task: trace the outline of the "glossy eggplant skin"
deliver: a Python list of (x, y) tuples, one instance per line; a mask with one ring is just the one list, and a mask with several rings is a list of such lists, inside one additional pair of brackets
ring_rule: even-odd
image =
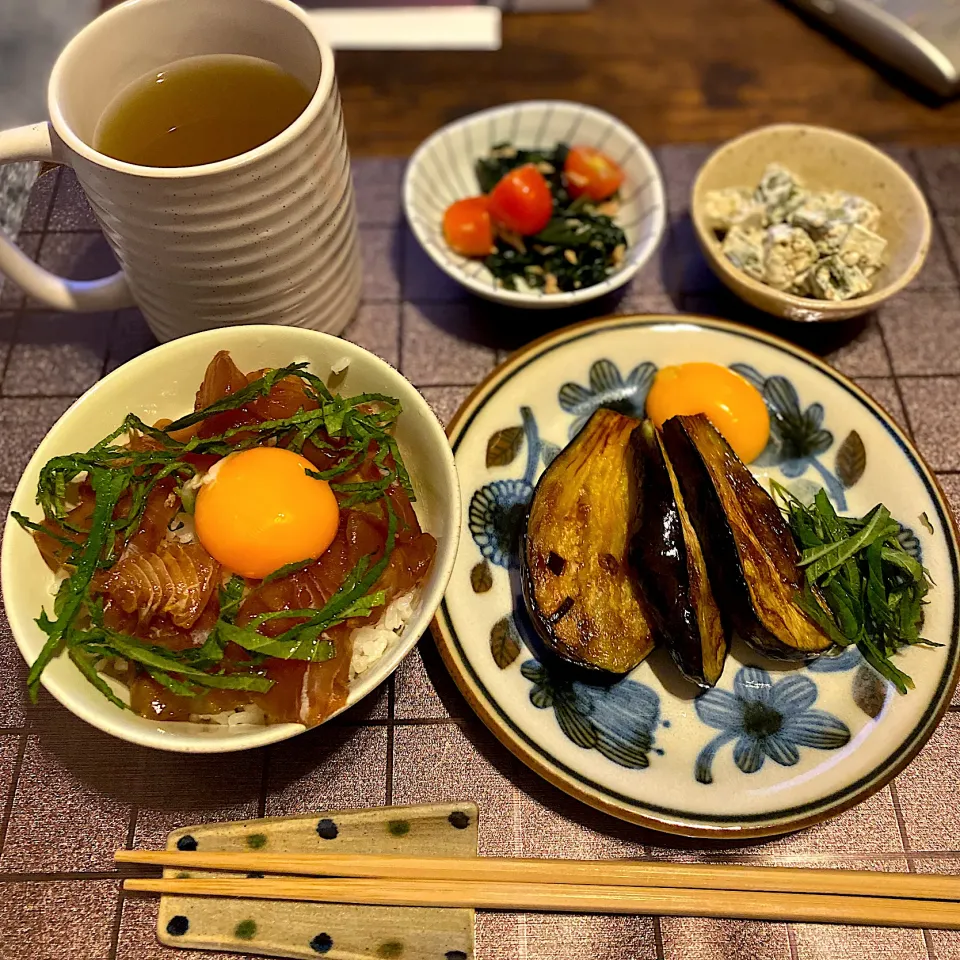
[(634, 430), (630, 441), (633, 468), (640, 493), (640, 523), (631, 546), (631, 561), (659, 634), (683, 676), (702, 687), (713, 687), (721, 676), (728, 649), (728, 641), (718, 604), (714, 596), (702, 548), (687, 511), (675, 474), (652, 422), (648, 420)]
[(711, 580), (728, 630), (735, 631), (757, 650), (773, 658), (804, 661), (815, 658), (833, 645), (822, 629), (795, 601), (805, 579), (799, 564), (799, 554), (781, 511), (705, 416), (675, 416), (662, 426), (664, 447), (672, 464), (691, 519), (704, 549)]
[(629, 548), (637, 517), (637, 492), (630, 464), (629, 439), (638, 421), (607, 409), (599, 409), (541, 476), (531, 502), (521, 549), (521, 573), (525, 603), (535, 629), (552, 653), (565, 662), (607, 675), (623, 675), (641, 662), (654, 647), (654, 637), (639, 587), (629, 567)]

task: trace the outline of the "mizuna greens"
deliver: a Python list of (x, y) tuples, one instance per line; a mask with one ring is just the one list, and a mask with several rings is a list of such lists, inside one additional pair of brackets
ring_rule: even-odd
[[(793, 534), (802, 552), (801, 562), (807, 582), (799, 601), (839, 647), (856, 644), (867, 663), (904, 693), (914, 686), (912, 678), (896, 667), (890, 658), (904, 646), (916, 644), (939, 646), (922, 637), (925, 598), (933, 583), (920, 561), (905, 549), (899, 538), (903, 528), (880, 503), (860, 519), (838, 516), (825, 490), (821, 489), (808, 507), (775, 481), (773, 490), (780, 499)], [(829, 608), (828, 614), (813, 592), (814, 586)]]

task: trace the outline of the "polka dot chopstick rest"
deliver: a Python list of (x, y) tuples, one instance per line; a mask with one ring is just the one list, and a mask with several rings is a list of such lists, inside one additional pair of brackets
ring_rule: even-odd
[[(391, 907), (166, 895), (160, 901), (157, 932), (161, 942), (167, 946), (317, 960), (355, 960), (360, 957), (378, 960), (471, 960), (474, 956), (474, 910)], [(461, 803), (320, 812), (308, 815), (197, 825), (170, 833), (166, 849), (185, 851), (374, 854), (399, 854), (413, 856), (476, 857), (478, 850), (477, 809), (474, 804)], [(236, 876), (212, 871), (164, 869), (164, 878)]]

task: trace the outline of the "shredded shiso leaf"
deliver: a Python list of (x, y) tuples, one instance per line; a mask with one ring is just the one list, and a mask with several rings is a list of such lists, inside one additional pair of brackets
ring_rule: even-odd
[[(265, 657), (320, 662), (337, 654), (325, 631), (351, 617), (365, 616), (385, 602), (384, 592), (371, 590), (388, 564), (395, 542), (397, 519), (385, 494), (397, 482), (413, 501), (411, 482), (391, 430), (402, 409), (397, 399), (372, 393), (349, 397), (334, 395), (302, 362), (267, 371), (244, 388), (161, 429), (149, 426), (131, 412), (116, 430), (85, 452), (52, 458), (41, 470), (36, 499), (46, 518), (69, 530), (70, 486), (85, 478), (96, 494), (89, 530), (75, 530), (84, 535), (78, 544), (17, 513), (12, 514), (24, 529), (49, 535), (71, 551), (63, 563), (71, 571), (59, 587), (52, 620), (43, 610), (36, 622), (48, 638), (27, 676), (30, 695), (35, 702), (41, 675), (52, 659), (65, 650), (84, 676), (112, 703), (125, 706), (96, 669), (101, 659), (118, 657), (139, 664), (152, 678), (176, 694), (190, 696), (207, 687), (265, 692), (274, 684), (261, 670)], [(383, 557), (363, 556), (323, 608), (260, 614), (243, 628), (235, 624), (246, 581), (236, 576), (220, 589), (220, 616), (202, 646), (176, 652), (108, 628), (103, 621), (103, 600), (90, 592), (94, 574), (115, 564), (139, 524), (151, 492), (163, 478), (175, 476), (182, 487), (199, 472), (186, 456), (193, 454), (225, 455), (269, 443), (279, 443), (298, 453), (308, 441), (321, 449), (336, 449), (343, 459), (332, 469), (307, 472), (310, 476), (330, 481), (343, 507), (382, 500), (389, 525)], [(215, 436), (178, 441), (171, 434), (267, 395), (277, 382), (290, 376), (302, 380), (305, 394), (320, 406), (315, 410), (300, 410), (291, 417), (233, 428)], [(336, 478), (349, 473), (372, 455), (383, 476), (370, 482), (335, 483)], [(273, 639), (256, 632), (265, 621), (277, 618), (299, 621)], [(158, 442), (160, 449), (136, 451), (125, 445), (126, 438), (140, 433)], [(225, 650), (231, 642), (248, 651), (252, 658), (243, 662), (227, 660)], [(276, 570), (267, 581), (289, 575), (314, 561), (302, 561)]]

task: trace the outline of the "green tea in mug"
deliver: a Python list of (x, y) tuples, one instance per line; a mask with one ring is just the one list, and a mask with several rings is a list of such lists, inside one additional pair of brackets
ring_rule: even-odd
[(96, 127), (93, 145), (98, 152), (122, 161), (153, 167), (180, 167), (211, 163), (238, 155), (258, 147), (283, 131), (303, 112), (313, 94), (300, 81), (274, 63), (255, 57), (239, 55), (206, 55), (182, 59), (133, 81), (107, 106)]

